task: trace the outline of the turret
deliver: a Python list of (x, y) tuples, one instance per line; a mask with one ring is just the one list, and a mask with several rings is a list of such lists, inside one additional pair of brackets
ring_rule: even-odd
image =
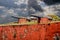
[(27, 21), (26, 17), (21, 17), (11, 16), (14, 18), (18, 19), (18, 23), (26, 23)]
[(38, 23), (41, 23), (46, 24), (51, 21), (51, 19), (47, 17), (41, 17), (37, 15), (33, 15), (35, 14), (31, 15), (32, 16), (37, 18), (38, 20), (37, 19)]

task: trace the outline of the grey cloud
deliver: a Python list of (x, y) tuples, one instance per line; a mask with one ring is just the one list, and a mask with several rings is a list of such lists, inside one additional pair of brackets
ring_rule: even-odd
[(21, 4), (19, 5), (15, 4), (16, 1), (20, 1), (18, 0), (0, 0), (0, 6), (4, 6), (10, 8), (19, 8), (23, 6), (24, 8), (27, 4), (22, 3), (22, 6)]
[(29, 7), (31, 8), (32, 7), (33, 8), (37, 11), (43, 12), (43, 10), (40, 5), (39, 6), (37, 0), (29, 0), (28, 3)]

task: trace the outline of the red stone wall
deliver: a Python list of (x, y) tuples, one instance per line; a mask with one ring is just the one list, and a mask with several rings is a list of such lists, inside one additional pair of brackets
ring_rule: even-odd
[(46, 24), (51, 21), (47, 18), (41, 18), (40, 23), (44, 23)]
[(56, 36), (57, 32), (60, 37), (60, 23), (52, 23), (50, 24), (41, 24), (29, 25), (12, 25), (4, 26), (0, 26), (0, 40), (54, 40), (55, 34)]
[(17, 20), (19, 21), (17, 22), (22, 23), (26, 23), (27, 22), (26, 18), (21, 18)]

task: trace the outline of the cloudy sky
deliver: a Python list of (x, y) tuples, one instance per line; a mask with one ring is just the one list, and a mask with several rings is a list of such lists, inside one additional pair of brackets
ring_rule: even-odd
[[(28, 0), (0, 0), (0, 23), (4, 23), (13, 22), (17, 21), (17, 19), (10, 17), (13, 16), (28, 16), (28, 9), (27, 11), (28, 5)], [(35, 1), (30, 0), (33, 2)], [(32, 10), (31, 13), (33, 13)], [(40, 0), (38, 0), (38, 1), (39, 1)]]
[[(17, 21), (18, 20), (11, 17), (12, 16), (27, 16), (28, 14), (27, 8), (29, 7), (27, 7), (28, 3), (27, 1), (29, 0), (0, 0), (0, 23), (5, 23)], [(38, 0), (38, 2), (39, 2), (39, 1)]]
[(18, 20), (11, 17), (12, 16), (26, 16), (27, 14), (26, 7), (27, 9), (27, 1), (29, 0), (0, 0), (0, 23), (5, 23), (10, 22)]

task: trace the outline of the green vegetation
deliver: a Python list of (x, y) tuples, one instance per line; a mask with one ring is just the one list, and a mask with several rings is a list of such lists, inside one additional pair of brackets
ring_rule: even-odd
[(51, 19), (54, 21), (60, 21), (60, 17), (56, 15), (47, 15), (53, 18)]

